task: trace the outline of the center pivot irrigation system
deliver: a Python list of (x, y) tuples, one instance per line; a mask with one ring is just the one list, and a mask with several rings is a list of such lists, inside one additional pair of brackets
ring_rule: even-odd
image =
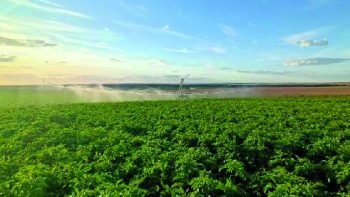
[(185, 95), (184, 88), (184, 84), (185, 78), (189, 77), (191, 75), (189, 74), (184, 77), (180, 78), (179, 90), (179, 94), (177, 98), (180, 99), (188, 99), (189, 97), (186, 93)]
[(49, 79), (47, 76), (46, 78), (42, 78), (42, 86), (48, 85), (51, 86), (56, 86), (57, 87), (62, 88), (62, 89), (67, 87), (67, 85), (64, 85), (56, 83), (49, 81)]

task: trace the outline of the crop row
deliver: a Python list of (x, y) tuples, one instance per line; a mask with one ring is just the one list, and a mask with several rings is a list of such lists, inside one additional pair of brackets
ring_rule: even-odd
[(350, 97), (311, 97), (309, 98), (269, 98), (139, 102), (121, 103), (77, 104), (38, 106), (6, 109), (0, 110), (0, 196), (98, 196), (210, 196), (281, 196), (286, 195), (309, 196), (322, 196), (347, 195), (350, 191)]

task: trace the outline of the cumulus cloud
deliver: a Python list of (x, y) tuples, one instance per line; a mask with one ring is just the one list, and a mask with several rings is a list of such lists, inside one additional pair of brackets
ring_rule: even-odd
[(237, 70), (238, 73), (245, 74), (252, 74), (267, 75), (285, 75), (290, 74), (293, 72), (283, 71), (278, 71), (262, 70)]
[(282, 37), (282, 40), (287, 43), (290, 44), (300, 46), (302, 45), (307, 46), (320, 46), (321, 44), (325, 45), (327, 43), (328, 45), (328, 40), (325, 39), (321, 40), (316, 40), (314, 39), (315, 37), (326, 36), (324, 35), (335, 28), (331, 26), (326, 26), (321, 28), (320, 28), (309, 31), (298, 33), (293, 34)]
[(328, 41), (327, 39), (323, 39), (321, 40), (300, 40), (296, 41), (296, 43), (295, 44), (301, 47), (319, 46), (326, 46), (328, 45)]
[(47, 41), (41, 40), (23, 39), (16, 39), (8, 38), (0, 36), (0, 45), (12, 46), (29, 47), (49, 47), (56, 46), (56, 44), (45, 42)]
[(11, 62), (15, 61), (16, 57), (14, 56), (0, 55), (0, 62)]
[(284, 64), (286, 66), (299, 66), (316, 65), (326, 65), (330, 64), (341, 63), (346, 61), (350, 61), (350, 58), (306, 58), (304, 59), (294, 59), (285, 61)]

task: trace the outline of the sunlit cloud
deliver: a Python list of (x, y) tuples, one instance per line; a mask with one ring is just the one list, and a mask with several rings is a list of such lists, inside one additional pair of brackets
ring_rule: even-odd
[(91, 17), (78, 12), (76, 12), (68, 9), (60, 8), (63, 7), (58, 4), (54, 4), (42, 1), (40, 1), (44, 3), (36, 3), (30, 0), (7, 0), (17, 5), (29, 8), (34, 9), (45, 12), (53, 14), (58, 14), (62, 15), (75, 17), (87, 19)]
[(237, 70), (238, 73), (245, 74), (251, 74), (268, 75), (282, 75), (293, 74), (293, 72), (283, 71), (279, 71), (263, 70)]
[(63, 6), (59, 4), (49, 1), (45, 0), (36, 0), (38, 1), (45, 4), (52, 6), (63, 8)]
[(13, 39), (11, 41), (8, 39), (1, 39), (0, 44), (9, 46), (12, 45), (18, 46), (39, 45), (40, 43), (33, 43), (33, 41), (24, 41), (30, 38), (36, 38), (36, 40), (44, 40), (48, 39), (56, 44), (49, 43), (48, 41), (40, 44), (45, 46), (55, 45), (59, 45), (63, 47), (74, 47), (79, 49), (84, 48), (92, 50), (100, 50), (117, 51), (116, 47), (112, 47), (112, 43), (123, 39), (123, 36), (110, 30), (105, 30), (105, 28), (95, 29), (91, 29), (68, 23), (57, 20), (40, 19), (35, 17), (7, 16), (0, 16), (0, 37)]
[(328, 44), (328, 40), (316, 40), (313, 38), (318, 37), (319, 37), (329, 32), (335, 28), (331, 26), (327, 26), (325, 27), (324, 27), (309, 31), (300, 33), (293, 34), (286, 36), (283, 37), (282, 40), (287, 43), (290, 44), (294, 45), (301, 46), (304, 44), (304, 46), (314, 46), (311, 44), (319, 44), (317, 45), (324, 44)]
[(50, 47), (55, 46), (58, 44), (49, 43), (43, 40), (39, 40), (25, 39), (18, 39), (8, 38), (0, 36), (0, 45), (12, 46), (25, 47)]
[(284, 64), (286, 66), (300, 66), (317, 65), (324, 65), (340, 63), (348, 61), (350, 61), (350, 58), (307, 58), (303, 59), (294, 59), (285, 61)]
[(16, 57), (16, 56), (1, 55), (0, 56), (0, 62), (11, 62), (15, 61)]
[[(23, 31), (34, 30), (34, 29), (43, 31), (48, 32), (46, 31), (58, 32), (62, 33), (63, 32), (78, 32), (83, 33), (89, 30), (70, 24), (55, 20), (42, 19), (38, 18), (30, 17), (24, 17), (26, 18), (15, 16), (0, 16), (0, 27), (5, 27), (7, 31), (15, 31), (17, 32), (21, 30)], [(6, 28), (5, 25), (9, 26)], [(7, 24), (12, 24), (10, 25)]]
[(102, 51), (100, 50), (109, 51), (115, 51), (113, 52), (119, 51), (118, 49), (111, 44), (111, 42), (114, 42), (119, 41), (123, 39), (123, 36), (112, 32), (108, 32), (95, 30), (96, 31), (92, 30), (91, 31), (87, 31), (81, 34), (74, 34), (76, 33), (62, 35), (58, 32), (47, 32), (48, 37), (49, 36), (53, 38), (52, 39), (63, 45), (63, 46), (76, 48), (81, 49), (83, 48), (88, 50), (95, 51)]
[(301, 47), (319, 46), (326, 46), (328, 45), (328, 41), (327, 39), (324, 39), (320, 40), (302, 40), (296, 41), (296, 44)]
[[(235, 8), (239, 9), (244, 6), (236, 6), (231, 2), (226, 2), (232, 9), (218, 9), (216, 15), (200, 15), (201, 11), (183, 3), (177, 4), (174, 12), (167, 12), (163, 7), (174, 4), (168, 1), (157, 4), (146, 1), (139, 2), (123, 0), (101, 1), (95, 11), (91, 11), (91, 2), (81, 2), (50, 0), (4, 0), (0, 7), (0, 55), (0, 74), (7, 74), (9, 79), (17, 74), (34, 74), (37, 83), (42, 76), (51, 76), (52, 80), (57, 76), (72, 83), (112, 80), (116, 82), (124, 77), (126, 82), (134, 76), (136, 82), (152, 82), (153, 79), (161, 81), (167, 80), (167, 75), (184, 75), (190, 73), (193, 78), (209, 76), (218, 81), (265, 81), (302, 79), (297, 75), (303, 71), (307, 72), (316, 68), (294, 68), (284, 67), (285, 71), (280, 71), (282, 62), (287, 66), (301, 66), (334, 64), (348, 61), (348, 58), (316, 58), (320, 57), (350, 57), (347, 39), (348, 26), (344, 27), (343, 20), (335, 19), (341, 15), (331, 16), (333, 26), (328, 26), (312, 29), (313, 25), (301, 20), (297, 23), (284, 23), (284, 17), (280, 17), (280, 12), (274, 14), (272, 20), (261, 23), (255, 20), (259, 14), (236, 16), (245, 19), (240, 22), (230, 17)], [(319, 66), (313, 74), (328, 80), (327, 67)], [(344, 63), (329, 70), (335, 73), (348, 73), (349, 68)], [(292, 3), (282, 5), (276, 4), (274, 9), (289, 9)], [(321, 18), (315, 20), (315, 24), (329, 24)], [(278, 39), (285, 44), (276, 45), (276, 34)], [(205, 2), (206, 6), (213, 6), (214, 3)], [(287, 59), (293, 57), (300, 57), (305, 59)], [(284, 46), (288, 43), (297, 47)], [(340, 9), (342, 16), (347, 13)], [(300, 29), (300, 32), (287, 31)], [(286, 30), (287, 34), (278, 35)], [(252, 11), (248, 5), (246, 11)], [(310, 76), (303, 75), (305, 80)], [(24, 76), (22, 83), (26, 84)], [(69, 77), (70, 73), (76, 77)], [(88, 18), (93, 20), (80, 20)], [(302, 49), (298, 47), (310, 47)]]

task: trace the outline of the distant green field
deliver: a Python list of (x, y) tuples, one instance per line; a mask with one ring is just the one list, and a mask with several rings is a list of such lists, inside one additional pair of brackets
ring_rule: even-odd
[(152, 91), (148, 92), (144, 90), (110, 90), (94, 88), (86, 88), (77, 86), (73, 86), (64, 88), (57, 86), (10, 86), (6, 87), (0, 87), (0, 108), (7, 107), (12, 107), (27, 106), (36, 105), (59, 104), (77, 103), (96, 102), (115, 102), (120, 101), (155, 100), (164, 100), (175, 99), (177, 95), (169, 95), (165, 93), (160, 93), (156, 91)]
[[(296, 97), (287, 98), (214, 99), (210, 100), (166, 101), (111, 103), (66, 104), (56, 105), (14, 107), (0, 109), (0, 196), (165, 196), (338, 196), (350, 195), (350, 97)], [(47, 98), (62, 99), (57, 95), (51, 92)], [(35, 95), (24, 92), (22, 96), (29, 95), (37, 99)], [(63, 96), (68, 102), (75, 97)]]
[(59, 89), (48, 88), (28, 87), (0, 87), (0, 107), (7, 107), (24, 106), (31, 105), (52, 104), (67, 103), (80, 102), (84, 101), (83, 97), (80, 97), (75, 94), (72, 91), (66, 90), (63, 91)]

